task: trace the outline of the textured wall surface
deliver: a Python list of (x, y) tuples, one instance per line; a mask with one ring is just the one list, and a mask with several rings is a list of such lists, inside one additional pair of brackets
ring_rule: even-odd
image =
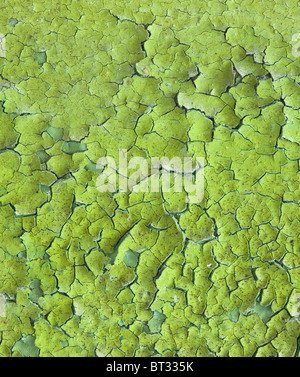
[[(299, 356), (300, 340), (300, 174), (299, 170), (300, 150), (300, 9), (297, 1), (185, 0), (84, 1), (72, 0), (56, 1), (2, 0), (0, 8), (0, 356), (280, 356)], [(98, 159), (107, 155), (118, 161), (120, 148), (128, 151), (128, 158), (137, 156), (149, 161), (153, 157), (204, 157), (204, 199), (198, 203), (187, 203), (184, 191), (134, 192), (129, 191), (101, 192), (97, 189)]]

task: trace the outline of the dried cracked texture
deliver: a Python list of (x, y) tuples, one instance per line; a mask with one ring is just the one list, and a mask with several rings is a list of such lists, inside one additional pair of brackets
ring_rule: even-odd
[[(299, 166), (300, 152), (300, 59), (292, 53), (300, 17), (298, 1), (180, 1), (66, 1), (22, 1), (3, 0), (0, 6), (0, 32), (5, 38), (5, 53), (0, 56), (0, 235), (0, 284), (2, 315), (0, 319), (0, 356), (299, 356), (300, 254)], [(155, 156), (203, 156), (205, 160), (205, 195), (201, 203), (186, 203), (183, 193), (99, 192), (96, 187), (98, 158), (105, 156), (117, 157), (120, 148), (128, 150), (128, 157), (139, 156), (149, 159)]]

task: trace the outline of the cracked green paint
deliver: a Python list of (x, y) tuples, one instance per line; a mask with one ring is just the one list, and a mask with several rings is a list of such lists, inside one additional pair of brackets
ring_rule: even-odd
[[(292, 39), (300, 20), (299, 8), (296, 1), (290, 0), (285, 4), (274, 0), (239, 3), (235, 1), (136, 1), (132, 2), (104, 0), (81, 3), (73, 1), (22, 3), (5, 0), (0, 13), (0, 33), (5, 36), (6, 53), (0, 60), (0, 289), (5, 307), (5, 317), (0, 317), (0, 356), (221, 356), (299, 356), (300, 338), (299, 311), (300, 190), (299, 181), (300, 137), (299, 88), (300, 60), (292, 54)], [(184, 194), (173, 191), (153, 193), (134, 192), (100, 193), (95, 186), (100, 170), (95, 166), (100, 157), (111, 156), (118, 161), (120, 149), (126, 149), (129, 157), (182, 157), (205, 157), (205, 194), (201, 203), (186, 203)]]

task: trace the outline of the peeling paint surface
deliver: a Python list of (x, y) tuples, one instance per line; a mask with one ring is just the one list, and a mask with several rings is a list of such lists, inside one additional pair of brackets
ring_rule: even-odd
[[(300, 70), (299, 43), (300, 9), (297, 1), (182, 0), (88, 1), (25, 1), (2, 0), (0, 11), (0, 356), (55, 356), (111, 356), (286, 357), (299, 356), (300, 342), (300, 130)], [(185, 192), (99, 192), (96, 187), (98, 158), (109, 156), (118, 161), (119, 149), (127, 150), (128, 158), (136, 156), (149, 160), (153, 157), (204, 157), (205, 188), (201, 203), (186, 203)]]

